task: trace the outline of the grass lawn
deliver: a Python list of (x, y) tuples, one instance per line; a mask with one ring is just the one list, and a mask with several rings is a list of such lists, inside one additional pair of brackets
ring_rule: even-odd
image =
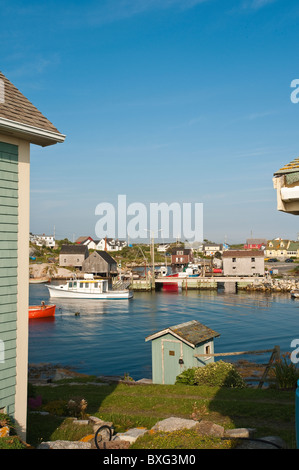
[[(56, 387), (44, 386), (34, 387), (35, 394), (42, 396), (42, 407), (49, 407), (55, 401), (67, 401), (71, 398), (80, 396), (88, 402), (87, 414), (96, 416), (108, 421), (112, 421), (116, 432), (122, 432), (134, 427), (145, 427), (150, 430), (157, 421), (172, 416), (187, 418), (205, 419), (221, 425), (226, 429), (240, 427), (256, 428), (256, 437), (275, 435), (281, 437), (291, 449), (296, 447), (295, 426), (295, 392), (270, 389), (229, 389), (214, 387), (175, 385), (91, 385), (83, 382), (77, 385), (69, 385), (65, 379)], [(92, 429), (88, 426), (76, 426), (64, 417), (53, 414), (42, 416), (28, 411), (27, 443), (35, 447), (42, 441), (62, 439), (77, 440), (91, 433)], [(181, 448), (187, 449), (200, 448), (229, 448), (231, 444), (219, 439), (203, 439), (194, 431), (187, 431), (172, 433), (170, 440), (169, 433), (148, 433), (136, 441), (132, 448), (162, 449)]]

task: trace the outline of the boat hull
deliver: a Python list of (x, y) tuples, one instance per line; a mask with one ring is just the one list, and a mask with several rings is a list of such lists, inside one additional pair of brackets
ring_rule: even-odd
[(54, 305), (47, 305), (43, 306), (30, 306), (29, 309), (29, 319), (41, 318), (54, 317), (55, 313), (55, 310), (56, 306)]
[(48, 278), (30, 278), (29, 281), (30, 284), (37, 284), (46, 283), (50, 281), (50, 279)]
[(129, 291), (113, 291), (101, 293), (96, 293), (86, 292), (88, 293), (80, 292), (70, 291), (53, 286), (45, 286), (48, 288), (50, 297), (53, 298), (66, 298), (83, 299), (106, 300), (116, 300), (129, 299), (133, 297), (133, 292)]

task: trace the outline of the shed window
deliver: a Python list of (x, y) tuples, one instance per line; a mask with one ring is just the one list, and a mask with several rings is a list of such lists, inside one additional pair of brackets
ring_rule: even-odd
[[(211, 346), (211, 342), (207, 343), (204, 347), (204, 350), (205, 354), (210, 355), (212, 350)], [(211, 358), (211, 356), (207, 356), (203, 359), (207, 360)]]

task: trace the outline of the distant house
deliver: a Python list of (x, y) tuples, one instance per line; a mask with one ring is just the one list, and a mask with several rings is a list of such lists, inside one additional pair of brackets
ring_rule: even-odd
[(102, 238), (97, 244), (96, 248), (97, 250), (108, 251), (118, 251), (122, 250), (126, 245), (127, 247), (127, 242), (125, 241), (120, 240), (111, 238)]
[(84, 260), (88, 257), (89, 252), (88, 251), (88, 247), (85, 245), (62, 245), (61, 250), (59, 256), (59, 266), (64, 267), (74, 267), (80, 269), (82, 268), (82, 264)]
[(193, 261), (193, 257), (192, 250), (188, 248), (176, 247), (172, 249), (171, 260), (171, 264), (176, 267), (183, 267), (187, 265), (191, 262)]
[(290, 242), (287, 249), (287, 257), (294, 257), (299, 258), (299, 241), (290, 241)]
[(44, 246), (52, 248), (56, 247), (55, 246), (55, 237), (52, 235), (48, 235), (42, 234), (44, 235), (31, 235), (30, 237), (30, 241), (34, 244), (38, 246)]
[(164, 244), (160, 244), (157, 249), (157, 251), (162, 253), (166, 253), (170, 246), (170, 244), (166, 244), (166, 243)]
[(251, 250), (228, 250), (223, 252), (222, 256), (223, 266), (223, 274), (226, 276), (264, 276), (265, 269), (264, 262), (264, 255), (263, 251)]
[(295, 215), (299, 215), (299, 158), (296, 158), (290, 162), (274, 173), (273, 184), (275, 190), (276, 188), (277, 196), (277, 210)]
[(222, 253), (223, 251), (223, 246), (222, 244), (210, 243), (205, 243), (203, 246), (203, 251), (206, 256), (214, 256), (216, 252)]
[[(1, 253), (0, 273), (1, 283), (0, 328), (0, 410), (6, 413), (14, 420), (17, 431), (26, 442), (28, 365), (28, 337), (29, 245), (28, 241), (30, 214), (30, 148), (32, 144), (44, 147), (63, 142), (66, 138), (57, 129), (13, 84), (0, 72), (0, 193), (1, 225), (0, 223)], [(43, 152), (37, 151), (41, 158)]]
[(91, 241), (93, 241), (93, 239), (89, 236), (80, 236), (80, 237), (76, 239), (75, 243), (77, 244), (86, 245)]
[(82, 270), (83, 272), (101, 276), (117, 275), (117, 264), (115, 260), (105, 251), (95, 251), (90, 253), (88, 257), (83, 261), (82, 266)]
[[(200, 367), (212, 362), (214, 362), (214, 338), (221, 335), (195, 320), (192, 320), (185, 323), (166, 328), (145, 338), (145, 341), (151, 341), (152, 345), (152, 382), (158, 384), (174, 384), (177, 376), (185, 370), (194, 367)], [(199, 356), (202, 354), (206, 356)]]
[(256, 249), (261, 250), (259, 249), (265, 250), (267, 245), (267, 240), (262, 238), (251, 238), (253, 239), (248, 239), (246, 240), (246, 244), (244, 245), (244, 249), (253, 250), (251, 249)]
[(99, 241), (98, 240), (94, 240), (90, 237), (89, 236), (87, 237), (82, 236), (77, 239), (75, 243), (80, 245), (84, 245), (88, 247), (88, 250), (93, 250), (97, 249), (97, 245)]
[(265, 252), (266, 256), (269, 257), (285, 258), (288, 256), (287, 253), (290, 242), (290, 240), (285, 240), (278, 238), (273, 240), (268, 240)]

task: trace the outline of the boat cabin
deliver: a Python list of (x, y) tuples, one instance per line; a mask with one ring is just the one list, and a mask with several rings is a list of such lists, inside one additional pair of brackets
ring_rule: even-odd
[(69, 281), (64, 285), (60, 286), (61, 289), (65, 289), (71, 291), (81, 292), (83, 291), (86, 293), (104, 293), (108, 292), (108, 280), (96, 279), (88, 279), (80, 280), (74, 279)]

